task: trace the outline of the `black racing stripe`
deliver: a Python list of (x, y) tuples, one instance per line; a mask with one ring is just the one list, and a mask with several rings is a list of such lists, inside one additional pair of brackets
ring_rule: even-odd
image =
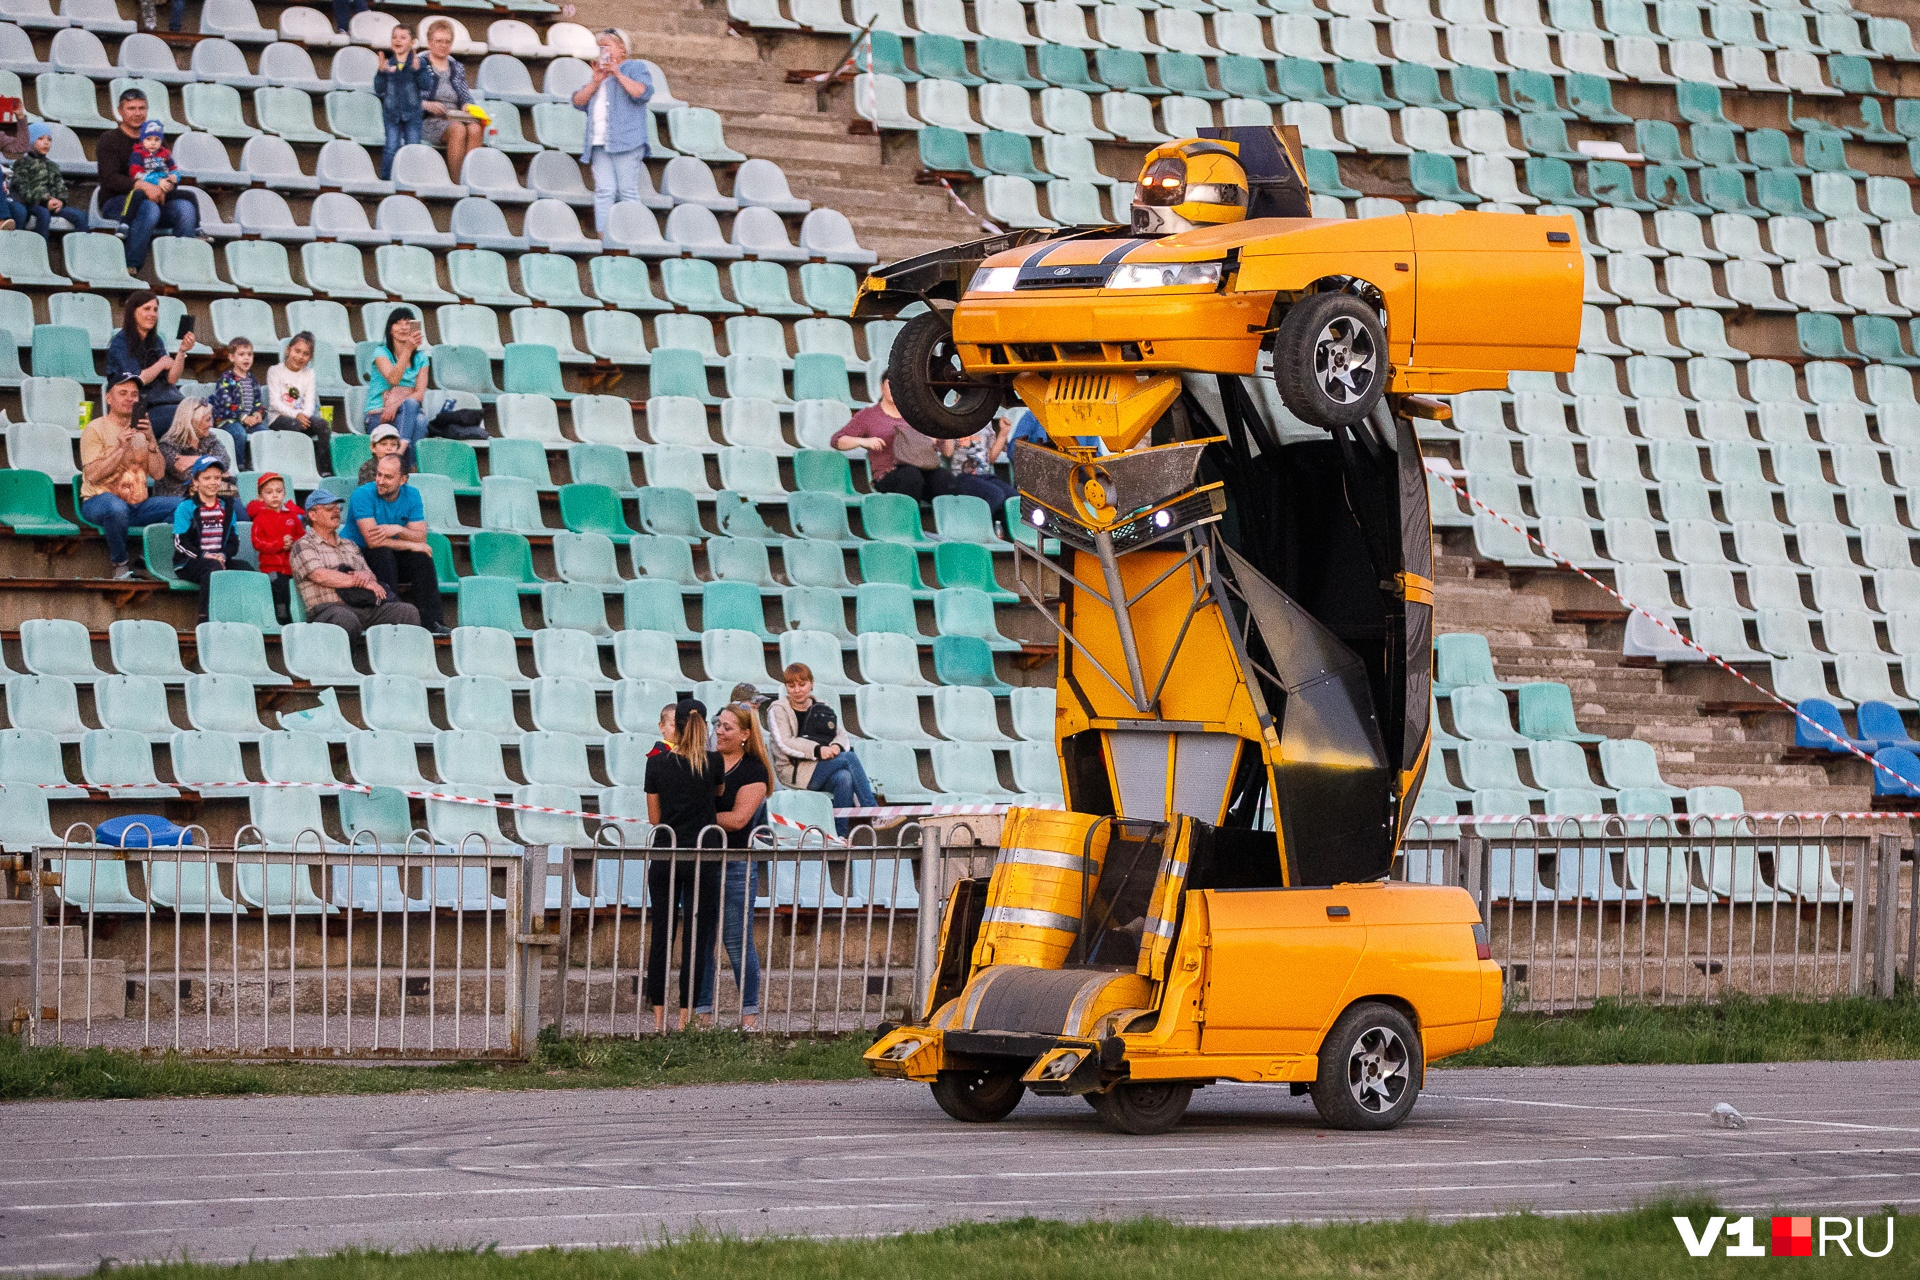
[(1130, 238), (1111, 251), (1100, 260), (1101, 265), (1111, 265), (1117, 263), (1128, 253), (1149, 241), (1145, 238)]
[(1054, 241), (1048, 244), (1022, 264), (1023, 268), (1030, 269), (1040, 266), (1055, 250), (1075, 242), (1069, 237)]

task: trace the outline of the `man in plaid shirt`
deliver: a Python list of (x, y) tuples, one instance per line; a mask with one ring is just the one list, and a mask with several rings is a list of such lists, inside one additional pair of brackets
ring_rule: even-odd
[(342, 520), (342, 499), (323, 487), (313, 491), (305, 507), (310, 530), (291, 546), (289, 553), (292, 575), (310, 622), (342, 626), (351, 640), (359, 638), (368, 625), (420, 625), (416, 607), (394, 598), (370, 570), (359, 546), (339, 536)]

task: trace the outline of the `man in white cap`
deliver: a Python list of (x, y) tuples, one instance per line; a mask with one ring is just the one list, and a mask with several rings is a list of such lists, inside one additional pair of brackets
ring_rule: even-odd
[(352, 640), (359, 638), (368, 625), (420, 625), (420, 616), (414, 606), (399, 600), (393, 591), (373, 575), (357, 543), (340, 536), (343, 500), (325, 487), (313, 490), (305, 505), (309, 531), (292, 545), (289, 553), (292, 575), (310, 622), (329, 623), (342, 627)]

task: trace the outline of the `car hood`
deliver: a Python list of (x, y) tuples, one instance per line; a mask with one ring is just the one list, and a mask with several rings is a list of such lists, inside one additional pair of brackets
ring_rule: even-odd
[(982, 267), (1051, 265), (1065, 267), (1120, 263), (1210, 261), (1223, 257), (1230, 249), (1256, 243), (1282, 241), (1291, 236), (1307, 236), (1320, 227), (1344, 225), (1336, 219), (1254, 219), (1162, 237), (1070, 238), (1015, 247), (987, 258)]

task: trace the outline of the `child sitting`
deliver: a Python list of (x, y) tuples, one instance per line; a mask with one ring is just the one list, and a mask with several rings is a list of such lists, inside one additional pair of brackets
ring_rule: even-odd
[(260, 475), (257, 485), (258, 497), (246, 506), (247, 517), (252, 521), (251, 540), (257, 555), (260, 571), (268, 575), (277, 617), (282, 626), (289, 623), (290, 546), (305, 533), (302, 508), (288, 500), (286, 483), (276, 472)]
[(246, 446), (250, 434), (263, 426), (266, 410), (266, 392), (250, 372), (254, 361), (254, 349), (250, 339), (236, 336), (228, 345), (230, 368), (222, 376), (211, 398), (215, 424), (234, 441), (237, 460), (247, 457)]
[(89, 221), (85, 212), (68, 204), (66, 179), (58, 164), (49, 158), (53, 138), (51, 126), (36, 122), (28, 127), (28, 153), (15, 163), (10, 183), (11, 195), (26, 211), (30, 228), (50, 240), (52, 219), (56, 216), (66, 219), (76, 231), (89, 230)]
[[(404, 442), (397, 428), (389, 424), (381, 424), (372, 431), (370, 442), (372, 456), (361, 465), (358, 474), (358, 484), (365, 484), (373, 482), (380, 459), (390, 454), (401, 454), (404, 449)], [(407, 470), (404, 457), (402, 461), (403, 470)]]
[(180, 172), (174, 161), (170, 150), (164, 144), (165, 127), (158, 120), (148, 120), (141, 128), (138, 141), (130, 156), (129, 169), (131, 178), (157, 185), (171, 179), (176, 190), (180, 181)]

